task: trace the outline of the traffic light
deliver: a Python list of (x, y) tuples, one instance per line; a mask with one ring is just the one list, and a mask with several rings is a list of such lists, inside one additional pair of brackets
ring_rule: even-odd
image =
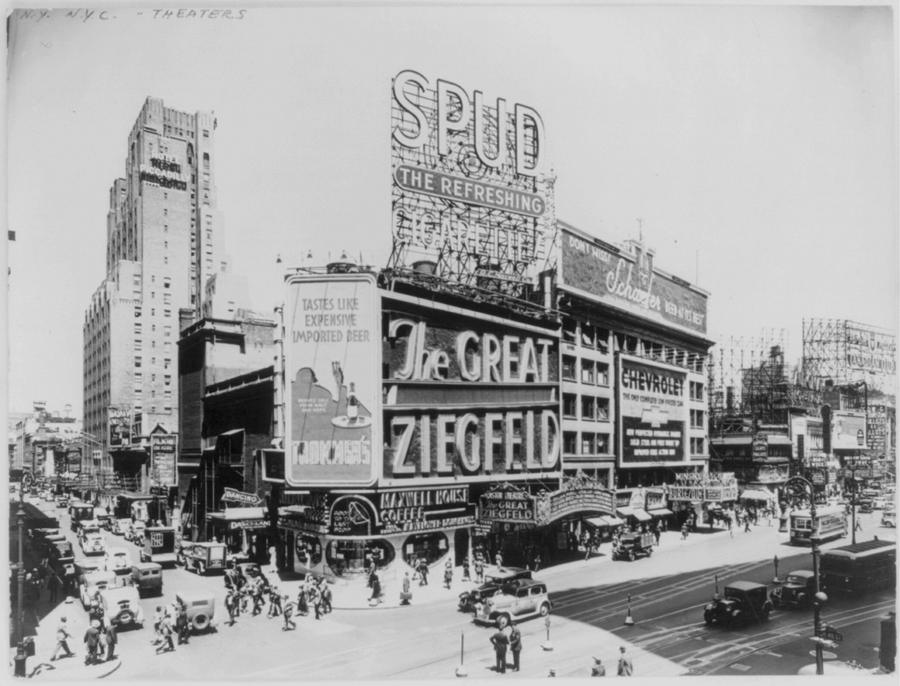
[(831, 410), (831, 405), (826, 404), (821, 407), (823, 439), (823, 451), (827, 454), (831, 454), (832, 423)]

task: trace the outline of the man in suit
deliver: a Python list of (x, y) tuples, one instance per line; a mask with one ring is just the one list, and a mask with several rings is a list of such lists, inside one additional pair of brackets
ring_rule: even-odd
[(631, 659), (626, 656), (626, 650), (623, 645), (620, 649), (620, 657), (618, 663), (617, 676), (632, 676), (633, 672), (633, 667)]
[(520, 667), (520, 653), (522, 649), (522, 638), (521, 633), (514, 621), (510, 623), (511, 629), (509, 639), (510, 649), (513, 655), (513, 671), (518, 672)]
[(501, 628), (496, 633), (491, 636), (490, 640), (495, 650), (496, 662), (495, 672), (502, 673), (506, 673), (506, 654), (509, 643), (508, 638)]
[(93, 619), (85, 634), (84, 641), (87, 648), (87, 652), (85, 660), (85, 665), (97, 664), (100, 647), (100, 624), (99, 620)]
[(106, 662), (110, 661), (115, 658), (115, 650), (117, 643), (117, 631), (115, 625), (111, 622), (109, 622), (105, 630), (105, 637), (107, 648)]
[(597, 657), (593, 658), (595, 664), (592, 668), (591, 677), (606, 677), (606, 670), (602, 663), (601, 659)]

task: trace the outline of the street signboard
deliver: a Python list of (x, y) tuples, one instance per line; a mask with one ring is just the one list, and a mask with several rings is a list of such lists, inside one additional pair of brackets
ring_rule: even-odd
[(817, 636), (826, 640), (842, 642), (844, 637), (832, 626), (825, 624), (820, 630), (816, 632)]
[(820, 470), (812, 471), (812, 483), (815, 485), (825, 485), (826, 481), (826, 473)]

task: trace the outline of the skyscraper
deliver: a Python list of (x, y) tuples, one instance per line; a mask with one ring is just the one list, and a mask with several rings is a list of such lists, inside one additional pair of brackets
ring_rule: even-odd
[(159, 426), (171, 433), (178, 430), (177, 346), (180, 310), (189, 309), (191, 320), (199, 317), (206, 280), (220, 268), (223, 251), (214, 175), (216, 121), (214, 113), (200, 111), (193, 114), (165, 107), (163, 100), (148, 96), (129, 136), (124, 177), (113, 181), (107, 223), (106, 275), (86, 312), (83, 331), (85, 431), (96, 437), (103, 450), (127, 462), (125, 471), (138, 472), (147, 458), (137, 439)]

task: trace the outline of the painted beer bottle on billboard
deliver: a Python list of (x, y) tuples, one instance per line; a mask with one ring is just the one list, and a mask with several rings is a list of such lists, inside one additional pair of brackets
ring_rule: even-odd
[(289, 279), (285, 315), (285, 433), (286, 480), (293, 486), (326, 485), (371, 485), (375, 479), (376, 448), (379, 444), (379, 422), (373, 420), (380, 408), (378, 394), (380, 363), (375, 354), (380, 351), (377, 329), (379, 308), (374, 277), (366, 273), (336, 275), (295, 276)]

